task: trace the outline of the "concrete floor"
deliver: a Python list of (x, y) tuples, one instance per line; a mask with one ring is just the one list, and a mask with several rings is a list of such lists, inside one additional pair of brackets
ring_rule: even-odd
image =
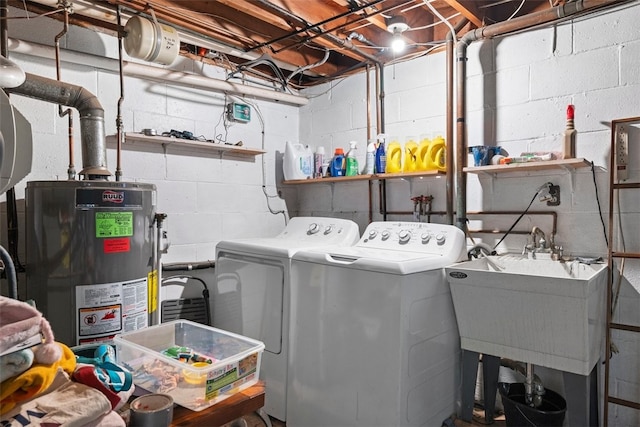
[[(256, 414), (250, 414), (223, 426), (224, 427), (266, 427), (266, 425), (262, 419)], [(463, 427), (486, 426), (484, 418), (484, 411), (480, 409), (474, 409), (472, 424), (458, 419), (453, 419), (453, 425), (456, 427)], [(495, 416), (493, 427), (505, 427), (506, 425), (504, 415), (500, 414)], [(271, 423), (273, 427), (286, 427), (286, 424), (278, 420), (271, 418)], [(326, 427), (333, 427), (331, 426), (323, 426)], [(441, 426), (433, 426), (437, 427)]]

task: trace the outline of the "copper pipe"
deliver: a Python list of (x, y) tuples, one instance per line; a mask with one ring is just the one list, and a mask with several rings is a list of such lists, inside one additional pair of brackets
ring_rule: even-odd
[(118, 42), (119, 64), (119, 74), (120, 96), (117, 105), (117, 115), (116, 120), (117, 138), (116, 156), (117, 154), (115, 176), (116, 181), (120, 181), (122, 176), (121, 161), (122, 144), (124, 137), (124, 133), (122, 127), (122, 104), (124, 100), (124, 86), (123, 63), (123, 57), (122, 53), (123, 49), (123, 32), (124, 30), (121, 23), (121, 10), (119, 4), (116, 8), (118, 32)]
[[(368, 149), (369, 140), (371, 139), (371, 95), (370, 72), (370, 65), (366, 65), (366, 110), (367, 108), (366, 117), (367, 137), (365, 151)], [(368, 190), (369, 222), (370, 224), (373, 220), (373, 208), (372, 206), (373, 202), (372, 187), (373, 185), (372, 180), (368, 180)], [(365, 156), (365, 167), (366, 165), (366, 158)]]
[[(68, 108), (63, 110), (62, 105), (58, 104), (58, 111), (59, 117), (68, 116), (68, 151), (69, 163), (67, 172), (69, 180), (75, 180), (76, 176), (74, 161), (74, 138), (73, 117), (72, 110)], [(60, 51), (60, 39), (68, 32), (69, 24), (69, 14), (68, 7), (62, 3), (61, 6), (65, 6), (64, 15), (63, 30), (55, 36), (55, 46), (56, 68), (56, 76), (58, 81), (62, 81), (61, 78)]]
[[(343, 17), (348, 16), (372, 6), (385, 0), (374, 0), (369, 3), (363, 5), (329, 18), (317, 23), (310, 25), (309, 23), (300, 29), (276, 38), (259, 44), (248, 49), (247, 52), (261, 48), (286, 39), (307, 31), (316, 29), (322, 25)], [(299, 21), (304, 22), (303, 18), (297, 17)], [(342, 26), (347, 26), (350, 22), (348, 22)], [(286, 17), (287, 16), (291, 17), (287, 14), (291, 13), (287, 11)], [(366, 15), (370, 17), (374, 15)], [(356, 22), (362, 19), (362, 18), (355, 21)]]

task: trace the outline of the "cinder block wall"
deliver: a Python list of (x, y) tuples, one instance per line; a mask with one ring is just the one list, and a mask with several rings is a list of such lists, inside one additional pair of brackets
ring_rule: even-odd
[[(162, 146), (122, 150), (123, 181), (151, 183), (157, 185), (158, 211), (169, 214), (165, 225), (172, 245), (162, 261), (167, 262), (192, 262), (215, 259), (215, 244), (220, 240), (256, 236), (273, 236), (282, 230), (285, 224), (285, 214), (274, 214), (269, 211), (283, 211), (288, 216), (295, 198), (283, 199), (278, 197), (276, 185), (282, 178), (279, 154), (283, 153), (286, 139), (296, 139), (299, 125), (298, 107), (279, 102), (244, 98), (225, 98), (224, 94), (125, 76), (122, 115), (124, 132), (139, 132), (146, 127), (156, 129), (159, 133), (172, 130), (187, 131), (207, 139), (221, 139), (233, 144), (242, 141), (244, 147), (266, 150), (266, 154), (243, 160), (206, 152)], [(24, 196), (26, 182), (36, 180), (66, 180), (68, 158), (67, 117), (59, 118), (57, 105), (12, 94), (11, 100), (32, 124), (34, 144), (33, 171), (16, 188), (21, 224), (21, 258), (24, 263)], [(62, 61), (61, 80), (86, 88), (97, 96), (105, 111), (106, 135), (116, 135), (117, 104), (120, 94), (118, 71), (107, 71), (99, 67)], [(117, 38), (72, 26), (67, 35), (60, 40), (64, 60), (66, 50), (82, 52), (113, 61), (118, 58)], [(48, 17), (9, 22), (9, 38), (53, 46), (55, 35), (62, 31), (62, 24)], [(56, 79), (55, 60), (10, 51), (10, 57), (27, 72)], [(222, 118), (225, 103), (231, 100), (250, 103), (252, 107), (252, 120), (249, 124), (233, 123), (226, 130)], [(226, 73), (223, 69), (179, 57), (170, 68), (224, 80)], [(77, 172), (82, 169), (78, 112), (74, 110), (75, 164)], [(116, 164), (115, 145), (110, 144), (107, 152), (109, 170), (115, 174)], [(0, 200), (2, 207), (2, 229), (6, 228), (4, 194)], [(125, 52), (125, 61), (140, 62), (128, 57)], [(3, 232), (2, 244), (6, 246), (6, 237)]]
[[(561, 206), (551, 207), (535, 199), (530, 210), (557, 213), (556, 243), (562, 245), (567, 255), (606, 256), (605, 223), (608, 229), (609, 196), (610, 120), (640, 116), (640, 34), (637, 29), (640, 6), (636, 3), (589, 17), (572, 20), (555, 26), (473, 43), (468, 50), (466, 123), (468, 145), (499, 145), (511, 155), (534, 151), (561, 151), (567, 103), (576, 106), (575, 125), (578, 131), (577, 156), (594, 164), (571, 172), (563, 169), (503, 175), (467, 175), (467, 211), (524, 211), (542, 184), (549, 181), (561, 187)], [(385, 133), (400, 137), (443, 134), (445, 129), (445, 53), (385, 67)], [(380, 131), (374, 128), (367, 133), (366, 75), (359, 75), (307, 91), (315, 96), (310, 104), (302, 109), (300, 120), (300, 140), (315, 147), (321, 145), (331, 153), (337, 147), (348, 148), (349, 140), (358, 140), (360, 162), (364, 162), (367, 137)], [(341, 216), (357, 220), (363, 231), (368, 221), (368, 183), (307, 184), (298, 189), (300, 214)], [(445, 211), (445, 178), (387, 180), (387, 219), (414, 221), (412, 196), (434, 195), (433, 211)], [(614, 333), (614, 342), (621, 352), (612, 361), (611, 395), (637, 401), (640, 395), (640, 336), (632, 333)], [(640, 325), (640, 262), (627, 259), (615, 320)], [(627, 252), (640, 251), (640, 191), (626, 191), (621, 199), (622, 220)], [(470, 216), (470, 229), (497, 229), (503, 231), (494, 235), (474, 235), (475, 239), (494, 245), (518, 216)], [(609, 425), (623, 426), (640, 424), (640, 412), (611, 404)], [(630, 128), (630, 173), (637, 182), (640, 176), (640, 129)], [(526, 214), (515, 229), (525, 232), (538, 224), (549, 236), (553, 225), (548, 216)], [(522, 251), (527, 236), (513, 234), (498, 247), (499, 251)], [(378, 200), (378, 181), (373, 182), (373, 220), (382, 220)], [(562, 385), (553, 373), (547, 373), (547, 385), (562, 391)], [(445, 216), (432, 215), (431, 222), (444, 222)], [(374, 76), (371, 72), (371, 87), (375, 88)]]

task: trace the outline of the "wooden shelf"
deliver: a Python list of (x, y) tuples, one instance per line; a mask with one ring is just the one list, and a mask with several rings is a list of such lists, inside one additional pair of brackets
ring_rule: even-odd
[(330, 177), (307, 179), (283, 181), (283, 184), (288, 185), (312, 184), (363, 181), (396, 179), (406, 179), (427, 177), (444, 176), (446, 172), (438, 171), (423, 171), (419, 172), (396, 173), (380, 174), (375, 174), (339, 177)]
[(474, 167), (465, 167), (463, 170), (468, 173), (481, 174), (481, 173), (496, 174), (519, 172), (524, 172), (555, 169), (571, 170), (591, 166), (592, 163), (582, 158), (573, 158), (571, 159), (541, 161), (522, 163), (514, 163), (506, 165), (493, 165)]
[[(221, 144), (202, 141), (181, 139), (172, 137), (158, 136), (148, 136), (141, 133), (127, 132), (122, 147), (124, 149), (133, 147), (156, 146), (161, 145), (165, 148), (169, 146), (182, 149), (212, 152), (219, 153), (221, 156), (226, 155), (234, 157), (254, 157), (266, 153), (266, 151), (258, 149), (248, 148), (240, 146)], [(117, 142), (116, 135), (108, 135), (106, 143), (115, 145)]]

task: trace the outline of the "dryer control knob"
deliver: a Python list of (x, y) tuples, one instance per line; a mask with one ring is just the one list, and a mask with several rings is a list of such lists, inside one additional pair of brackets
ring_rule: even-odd
[(306, 233), (311, 234), (315, 234), (319, 232), (320, 228), (320, 227), (317, 223), (313, 223), (309, 225), (308, 232)]
[(387, 240), (390, 236), (390, 232), (388, 230), (384, 230), (381, 235), (382, 239), (383, 240)]
[(411, 238), (411, 234), (409, 231), (405, 230), (401, 230), (398, 235), (399, 235), (399, 241), (401, 244), (405, 244), (409, 242)]
[(326, 235), (330, 234), (333, 230), (333, 226), (331, 225), (330, 225), (326, 227), (324, 233)]
[(423, 233), (421, 236), (421, 239), (423, 244), (427, 244), (430, 240), (431, 239), (431, 235), (427, 233)]
[(446, 236), (443, 234), (437, 234), (436, 237), (436, 241), (438, 245), (443, 245), (446, 241)]
[(369, 239), (374, 239), (377, 235), (378, 234), (376, 230), (370, 230), (368, 234)]

